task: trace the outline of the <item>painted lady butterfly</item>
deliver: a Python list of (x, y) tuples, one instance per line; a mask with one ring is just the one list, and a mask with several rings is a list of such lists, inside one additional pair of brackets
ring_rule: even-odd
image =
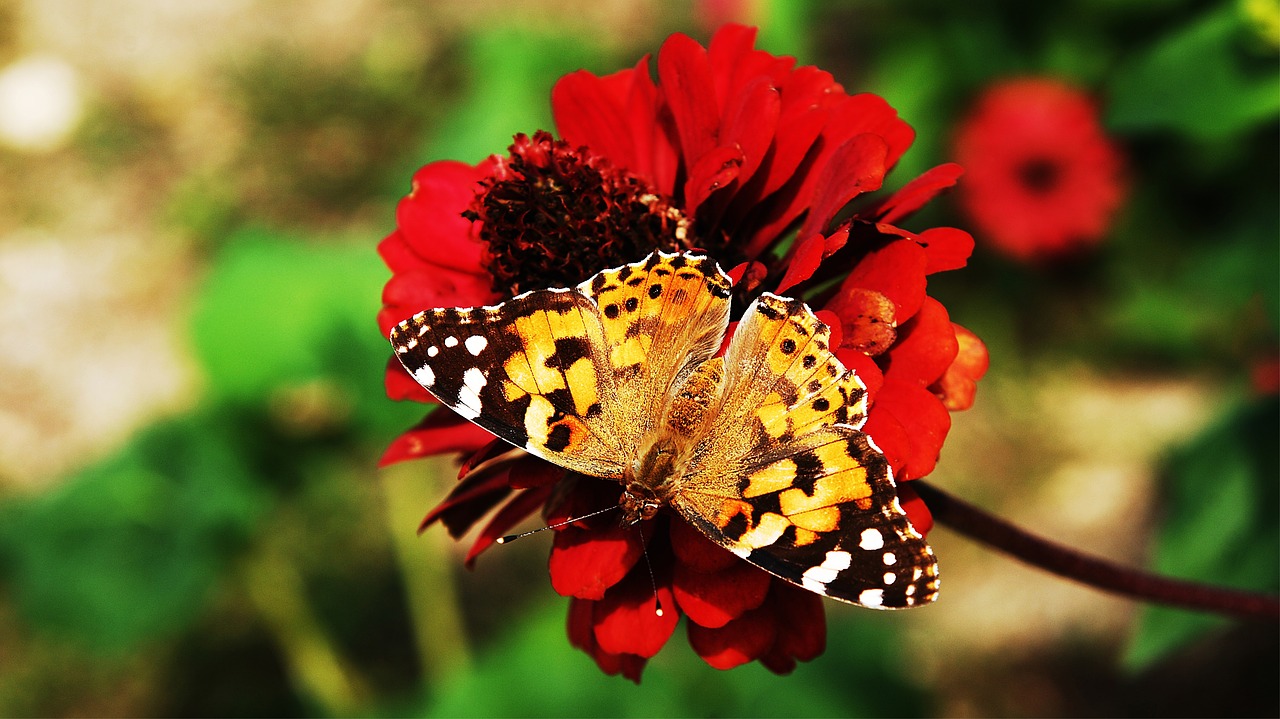
[(865, 386), (853, 371), (845, 369), (828, 346), (829, 330), (803, 302), (765, 293), (748, 306), (723, 356), (716, 357), (728, 325), (731, 282), (714, 261), (700, 255), (655, 253), (640, 262), (601, 272), (574, 288), (527, 292), (497, 306), (426, 310), (398, 324), (389, 335), (397, 356), (418, 382), (456, 412), (512, 444), (564, 468), (621, 483), (623, 520), (631, 523), (648, 519), (668, 505), (713, 541), (768, 572), (814, 592), (867, 607), (900, 608), (928, 603), (936, 597), (939, 576), (933, 552), (902, 511), (888, 464), (869, 436), (859, 431), (867, 414)]

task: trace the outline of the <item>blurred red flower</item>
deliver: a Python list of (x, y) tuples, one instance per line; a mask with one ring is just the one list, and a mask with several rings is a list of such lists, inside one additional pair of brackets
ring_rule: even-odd
[[(575, 284), (596, 272), (639, 259), (654, 249), (703, 249), (731, 271), (737, 308), (765, 290), (803, 297), (832, 328), (832, 347), (867, 384), (871, 409), (865, 428), (888, 458), (912, 523), (923, 532), (933, 524), (927, 509), (904, 482), (931, 472), (951, 423), (948, 410), (967, 408), (987, 361), (981, 341), (951, 321), (943, 305), (926, 295), (926, 275), (964, 266), (974, 244), (967, 232), (945, 227), (912, 233), (895, 224), (957, 181), (960, 167), (943, 164), (832, 227), (839, 211), (861, 193), (875, 191), (913, 139), (913, 131), (882, 98), (868, 94), (848, 95), (829, 73), (754, 49), (754, 29), (727, 25), (704, 48), (686, 36), (674, 35), (661, 47), (654, 83), (646, 57), (633, 68), (600, 78), (582, 70), (560, 79), (551, 95), (561, 141), (544, 132), (517, 136), (508, 157), (492, 157), (475, 166), (443, 161), (422, 167), (398, 209), (397, 228), (378, 248), (392, 271), (378, 318), (382, 331), (424, 308), (488, 304), (525, 290)], [(824, 651), (825, 621), (820, 597), (779, 580), (717, 546), (675, 514), (664, 510), (654, 520), (623, 528), (612, 513), (556, 528), (550, 563), (551, 584), (570, 602), (568, 637), (605, 671), (638, 680), (646, 660), (662, 648), (684, 614), (692, 648), (710, 664), (723, 669), (756, 660), (780, 674)], [(616, 483), (575, 475), (506, 445), (448, 410), (438, 410), (394, 441), (382, 464), (442, 453), (465, 455), (457, 488), (423, 520), (423, 528), (439, 520), (457, 538), (492, 511), (466, 558), (468, 563), (535, 510), (553, 524), (617, 504), (621, 489)], [(392, 398), (434, 402), (392, 358), (385, 375)], [(654, 612), (654, 584), (664, 615)]]
[(966, 182), (957, 194), (960, 205), (982, 237), (1000, 251), (1020, 260), (1044, 260), (1098, 243), (1110, 229), (1113, 216), (1127, 195), (1123, 154), (1101, 126), (1096, 103), (1081, 91), (1055, 79), (1029, 78), (1000, 82), (987, 89), (961, 124), (955, 139), (954, 156), (967, 170)]

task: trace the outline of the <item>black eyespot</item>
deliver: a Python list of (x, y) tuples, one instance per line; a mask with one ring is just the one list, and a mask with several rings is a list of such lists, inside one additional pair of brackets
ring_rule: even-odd
[(637, 309), (638, 305), (638, 299), (634, 297), (629, 297), (625, 302), (625, 308), (627, 312), (633, 312)]
[(825, 412), (829, 409), (830, 405), (829, 401), (825, 398), (819, 398), (813, 402), (813, 409), (820, 412)]
[(796, 342), (789, 338), (784, 340), (780, 345), (780, 349), (784, 354), (791, 355), (796, 349)]
[(806, 355), (803, 359), (803, 367), (806, 369), (810, 369), (815, 366), (816, 362), (816, 357), (813, 355)]
[(604, 308), (604, 313), (607, 318), (611, 319), (615, 319), (619, 316), (620, 312), (619, 308), (617, 304), (611, 303)]
[(662, 285), (658, 284), (655, 284), (650, 286), (648, 294), (651, 299), (657, 299), (661, 294), (663, 290)]

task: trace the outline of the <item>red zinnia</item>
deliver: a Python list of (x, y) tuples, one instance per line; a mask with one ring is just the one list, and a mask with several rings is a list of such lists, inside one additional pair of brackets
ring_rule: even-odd
[(1122, 155), (1100, 125), (1096, 103), (1084, 93), (1057, 80), (1033, 78), (1001, 82), (986, 91), (961, 126), (955, 141), (955, 157), (967, 170), (966, 181), (959, 194), (959, 204), (983, 236), (1003, 252), (1022, 260), (1056, 256), (1100, 241), (1111, 226), (1112, 217), (1126, 196)]
[[(963, 266), (973, 246), (968, 233), (946, 227), (911, 233), (894, 224), (957, 181), (959, 166), (941, 165), (832, 228), (834, 218), (856, 195), (875, 190), (914, 138), (912, 129), (879, 96), (847, 94), (826, 72), (754, 49), (754, 29), (728, 25), (704, 48), (684, 35), (674, 35), (662, 46), (654, 83), (646, 57), (634, 68), (603, 77), (577, 71), (558, 82), (551, 97), (561, 141), (543, 132), (517, 136), (507, 158), (492, 157), (476, 166), (441, 161), (422, 168), (398, 211), (397, 228), (378, 248), (393, 272), (383, 295), (382, 330), (427, 307), (486, 305), (529, 289), (570, 286), (601, 270), (637, 260), (654, 250), (701, 249), (731, 269), (737, 310), (765, 290), (802, 297), (825, 317), (838, 355), (866, 383), (871, 407), (865, 430), (883, 450), (900, 484), (931, 472), (950, 424), (948, 411), (967, 408), (986, 365), (986, 350), (975, 336), (951, 322), (943, 305), (926, 295), (926, 275)], [(725, 669), (754, 659), (781, 673), (824, 651), (825, 625), (821, 600), (736, 558), (665, 509), (637, 530), (600, 517), (557, 529), (550, 560), (551, 584), (570, 599), (569, 641), (590, 654), (604, 671), (637, 680), (646, 660), (660, 649), (684, 614), (691, 645), (710, 665)], [(571, 474), (504, 444), (448, 410), (437, 410), (391, 445), (383, 464), (445, 452), (465, 455), (458, 486), (422, 523), (443, 522), (455, 538), (496, 508), (471, 548), (467, 562), (537, 509), (551, 524), (616, 504), (622, 489), (615, 483)], [(393, 358), (385, 375), (392, 398), (433, 402)], [(927, 532), (932, 519), (909, 487), (900, 486), (901, 499), (916, 529)], [(665, 615), (653, 613), (653, 588), (641, 555), (646, 547)]]

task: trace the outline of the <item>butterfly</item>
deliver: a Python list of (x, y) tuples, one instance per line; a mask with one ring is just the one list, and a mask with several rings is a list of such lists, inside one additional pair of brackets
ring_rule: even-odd
[(718, 354), (728, 327), (732, 282), (712, 259), (696, 254), (655, 252), (639, 262), (600, 272), (575, 287), (530, 291), (495, 306), (429, 309), (395, 325), (389, 334), (396, 356), (416, 381), (454, 411), (511, 444), (568, 470), (620, 483), (623, 522), (646, 521), (668, 506), (721, 547), (782, 579), (834, 599), (874, 608), (910, 607), (931, 602), (938, 592), (938, 568), (933, 552), (902, 511), (888, 462), (862, 427), (867, 413), (867, 390), (857, 375), (843, 366), (829, 345), (829, 330), (803, 302), (764, 292), (747, 307), (723, 355)]

